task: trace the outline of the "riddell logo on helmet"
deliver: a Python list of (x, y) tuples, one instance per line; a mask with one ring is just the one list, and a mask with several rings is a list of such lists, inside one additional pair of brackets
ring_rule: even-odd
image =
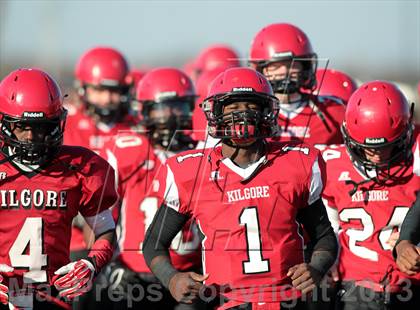
[(161, 92), (156, 96), (156, 100), (164, 100), (164, 99), (176, 97), (177, 95), (176, 91), (167, 91), (165, 92)]
[(253, 88), (249, 87), (235, 87), (231, 90), (234, 92), (239, 91), (249, 92), (253, 92), (254, 90)]
[(44, 113), (42, 112), (23, 112), (23, 117), (32, 118), (42, 118), (44, 117)]
[(291, 52), (280, 52), (272, 54), (272, 58), (278, 59), (281, 58), (289, 58), (293, 57), (293, 53)]
[(381, 144), (386, 142), (386, 139), (384, 138), (366, 138), (365, 141), (366, 144)]

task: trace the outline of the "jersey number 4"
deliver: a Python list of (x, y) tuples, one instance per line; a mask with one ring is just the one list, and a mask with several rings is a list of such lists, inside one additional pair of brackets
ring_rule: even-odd
[[(374, 223), (371, 215), (363, 208), (348, 208), (340, 212), (340, 220), (344, 222), (348, 222), (351, 220), (359, 220), (364, 228), (360, 229), (347, 229), (346, 233), (349, 237), (349, 250), (359, 257), (373, 261), (378, 261), (379, 257), (378, 252), (358, 244), (360, 242), (366, 241), (367, 239), (371, 238), (375, 230)], [(409, 209), (408, 207), (397, 206), (394, 210), (387, 224), (381, 230), (378, 235), (379, 243), (383, 250), (391, 250), (390, 246), (387, 242), (395, 228), (399, 228)]]
[(10, 249), (9, 254), (11, 265), (15, 268), (29, 268), (28, 272), (24, 273), (23, 277), (24, 283), (28, 283), (47, 282), (47, 275), (45, 270), (40, 270), (47, 265), (47, 255), (42, 253), (43, 251), (43, 223), (41, 217), (34, 217), (32, 218), (26, 218), (26, 219), (15, 241)]

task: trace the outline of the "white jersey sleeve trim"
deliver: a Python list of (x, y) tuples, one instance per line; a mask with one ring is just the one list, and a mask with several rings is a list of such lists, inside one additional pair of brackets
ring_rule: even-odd
[(96, 237), (108, 231), (115, 229), (115, 223), (110, 209), (107, 209), (98, 214), (94, 216), (89, 217), (85, 217), (86, 222), (90, 227), (93, 231)]
[(166, 206), (167, 206), (173, 209), (178, 212), (179, 212), (180, 203), (179, 198), (179, 193), (178, 188), (175, 181), (174, 175), (172, 171), (168, 165), (167, 166), (167, 170), (166, 183), (164, 195), (165, 202)]
[(413, 172), (415, 175), (420, 176), (420, 156), (419, 143), (417, 143), (414, 153)]
[(318, 157), (314, 163), (313, 162), (312, 169), (312, 173), (310, 187), (310, 192), (308, 202), (309, 206), (317, 200), (321, 198), (321, 194), (323, 189), (323, 184), (322, 180), (321, 173), (318, 162)]
[(339, 229), (339, 216), (338, 212), (336, 208), (332, 207), (328, 204), (328, 200), (323, 198), (323, 200), (327, 213), (329, 220), (334, 231), (337, 236)]

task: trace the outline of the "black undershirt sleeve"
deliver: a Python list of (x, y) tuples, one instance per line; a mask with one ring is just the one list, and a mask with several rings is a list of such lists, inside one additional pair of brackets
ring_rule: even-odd
[(323, 275), (325, 274), (334, 263), (337, 257), (338, 247), (337, 239), (330, 222), (324, 205), (321, 198), (319, 199), (307, 207), (298, 211), (297, 221), (302, 224), (304, 229), (309, 234), (310, 241), (313, 245), (313, 251), (310, 263), (309, 264)]
[(397, 244), (403, 240), (408, 240), (411, 244), (417, 245), (420, 241), (420, 190), (417, 194), (416, 200), (412, 206), (409, 210), (403, 222), (400, 231), (400, 235)]
[(178, 272), (172, 265), (170, 261), (169, 248), (173, 239), (183, 227), (189, 218), (188, 216), (181, 214), (169, 207), (162, 205), (156, 213), (153, 220), (146, 233), (142, 248), (144, 257), (147, 264), (151, 270), (162, 283), (166, 287), (168, 287), (169, 281), (174, 274)]

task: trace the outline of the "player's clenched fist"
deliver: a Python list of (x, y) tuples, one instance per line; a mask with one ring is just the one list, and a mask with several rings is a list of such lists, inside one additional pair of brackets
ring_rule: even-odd
[(309, 265), (310, 264), (303, 263), (294, 266), (289, 269), (287, 275), (291, 278), (293, 286), (304, 294), (311, 292), (320, 282), (322, 280), (322, 276), (319, 271)]
[(198, 297), (199, 293), (204, 281), (208, 278), (208, 274), (204, 275), (198, 274), (194, 272), (181, 272), (176, 274), (169, 280), (169, 290), (172, 295), (176, 301), (185, 303), (190, 304)]
[(412, 244), (408, 240), (403, 240), (396, 246), (397, 258), (397, 264), (400, 270), (410, 275), (414, 275), (418, 272), (420, 272), (420, 248)]
[(54, 274), (63, 276), (54, 281), (54, 285), (59, 292), (59, 295), (67, 298), (72, 299), (83, 294), (91, 289), (93, 280), (95, 273), (95, 268), (92, 262), (85, 259), (81, 259), (81, 260), (74, 262), (68, 264), (58, 269)]
[(7, 305), (9, 300), (8, 295), (8, 288), (6, 285), (2, 284), (3, 280), (3, 275), (2, 277), (1, 273), (4, 273), (13, 272), (14, 269), (13, 268), (9, 266), (4, 264), (0, 264), (0, 302), (2, 304)]

